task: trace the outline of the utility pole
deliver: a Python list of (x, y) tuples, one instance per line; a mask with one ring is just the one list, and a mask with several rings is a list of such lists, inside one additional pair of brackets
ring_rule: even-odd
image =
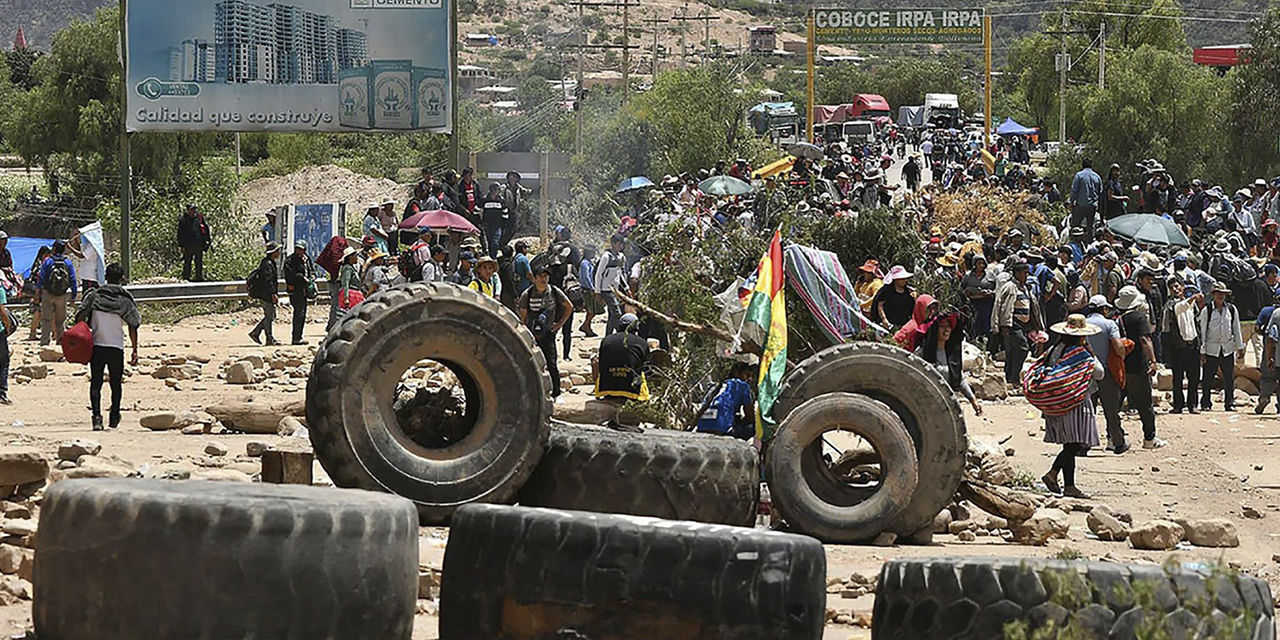
[(703, 64), (705, 64), (710, 54), (710, 47), (709, 26), (712, 19), (709, 15), (709, 8), (703, 10), (702, 16), (699, 17), (704, 21), (704, 47)]
[(1068, 73), (1070, 65), (1070, 55), (1068, 51), (1067, 33), (1068, 29), (1068, 14), (1065, 2), (1061, 9), (1061, 53), (1058, 64), (1060, 73), (1059, 102), (1059, 141), (1063, 143), (1067, 142), (1066, 127), (1066, 98), (1068, 79)]
[(686, 39), (688, 24), (685, 20), (688, 10), (688, 4), (686, 3), (678, 16), (673, 16), (672, 20), (679, 20), (681, 23), (681, 34), (680, 38), (681, 54), (681, 69), (687, 68), (687, 62), (688, 56)]
[[(585, 48), (579, 48), (577, 52), (577, 72), (575, 92), (576, 135), (575, 146), (576, 154), (581, 155), (583, 151), (584, 106), (582, 100), (584, 93), (584, 64)], [(585, 5), (580, 3), (578, 7), (579, 36), (582, 41), (578, 43), (580, 47), (587, 44), (587, 37), (585, 28), (584, 9)]]
[(1099, 53), (1098, 58), (1099, 62), (1098, 81), (1099, 89), (1105, 90), (1106, 86), (1106, 24), (1104, 20), (1099, 26)]
[(651, 25), (653, 40), (651, 52), (652, 58), (652, 72), (651, 70), (652, 81), (656, 81), (659, 69), (659, 63), (658, 40), (660, 25), (669, 24), (669, 20), (658, 18), (649, 18), (642, 21), (646, 24)]
[(629, 96), (630, 61), (629, 30), (629, 9), (631, 5), (630, 0), (623, 0), (622, 4), (623, 18), (623, 50), (622, 57), (623, 61), (622, 78), (622, 103), (624, 107), (627, 105)]
[(704, 24), (704, 50), (700, 59), (704, 64), (710, 56), (710, 45), (709, 26), (712, 21), (718, 20), (709, 14), (709, 10), (704, 10), (702, 14), (698, 16), (687, 16), (687, 5), (684, 11), (681, 15), (672, 17), (672, 21), (680, 21), (682, 24), (681, 39), (682, 53), (682, 59), (687, 59), (687, 50), (685, 47), (685, 35), (690, 21), (702, 21)]

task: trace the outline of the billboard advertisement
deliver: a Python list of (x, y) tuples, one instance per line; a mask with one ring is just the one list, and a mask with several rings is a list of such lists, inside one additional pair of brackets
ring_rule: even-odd
[(450, 133), (452, 120), (450, 3), (456, 0), (127, 0), (128, 57), (126, 126), (129, 131), (334, 132), (411, 130)]
[(816, 44), (936, 44), (959, 43), (982, 44), (984, 40), (983, 27), (984, 8), (972, 9), (902, 9), (896, 10), (814, 9), (814, 35)]

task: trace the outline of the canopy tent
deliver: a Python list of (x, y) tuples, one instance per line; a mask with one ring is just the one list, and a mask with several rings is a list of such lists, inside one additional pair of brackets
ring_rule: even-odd
[(775, 117), (794, 116), (798, 115), (794, 102), (762, 102), (750, 108), (749, 113), (757, 113)]
[(1011, 118), (1006, 118), (1004, 122), (999, 125), (996, 130), (997, 135), (1005, 136), (1008, 135), (1021, 135), (1027, 136), (1039, 134), (1039, 130), (1035, 128), (1029, 128), (1019, 124)]
[(854, 105), (850, 104), (843, 104), (839, 105), (815, 105), (814, 124), (825, 124), (829, 122), (843, 122), (851, 118), (851, 114), (854, 109)]

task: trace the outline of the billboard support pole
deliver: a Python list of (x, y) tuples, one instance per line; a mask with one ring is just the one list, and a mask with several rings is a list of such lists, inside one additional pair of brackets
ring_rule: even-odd
[(120, 0), (120, 30), (119, 53), (121, 68), (121, 96), (122, 100), (119, 168), (120, 172), (120, 241), (121, 263), (127, 280), (131, 271), (131, 171), (130, 144), (127, 128), (128, 109), (127, 72), (128, 65), (127, 28), (127, 10), (128, 0)]
[(451, 128), (449, 148), (450, 152), (449, 163), (450, 167), (456, 167), (460, 159), (460, 128), (458, 74), (458, 0), (451, 0), (450, 5), (449, 34), (450, 38), (450, 56)]
[(990, 147), (992, 140), (991, 128), (992, 124), (993, 95), (992, 78), (992, 17), (984, 12), (983, 23), (985, 75), (984, 102), (984, 146)]
[(807, 108), (806, 117), (807, 141), (811, 144), (815, 142), (814, 133), (814, 123), (816, 106), (815, 101), (815, 90), (814, 86), (815, 80), (815, 10), (810, 10), (808, 18), (807, 41)]

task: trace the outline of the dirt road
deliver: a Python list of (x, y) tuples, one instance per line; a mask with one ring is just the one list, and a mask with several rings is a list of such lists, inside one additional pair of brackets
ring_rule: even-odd
[[(1158, 416), (1159, 434), (1171, 444), (1156, 452), (1135, 449), (1121, 457), (1095, 451), (1079, 462), (1078, 483), (1097, 503), (1131, 511), (1135, 521), (1167, 517), (1225, 517), (1235, 522), (1242, 546), (1234, 549), (1187, 549), (1164, 553), (1132, 550), (1126, 543), (1101, 542), (1089, 535), (1083, 513), (1072, 513), (1069, 540), (1054, 540), (1046, 547), (1017, 546), (989, 536), (965, 544), (948, 535), (936, 536), (933, 546), (888, 548), (828, 546), (828, 577), (846, 577), (855, 571), (873, 576), (886, 558), (932, 556), (1046, 556), (1079, 554), (1083, 557), (1161, 563), (1173, 557), (1186, 560), (1225, 561), (1277, 583), (1280, 567), (1271, 557), (1280, 547), (1280, 462), (1276, 455), (1280, 420), (1273, 412), (1261, 417), (1248, 413)], [(250, 343), (246, 333), (257, 318), (251, 310), (237, 314), (191, 318), (171, 327), (143, 327), (142, 371), (153, 369), (165, 356), (207, 357), (201, 379), (182, 381), (176, 392), (159, 379), (136, 372), (125, 381), (125, 418), (120, 430), (90, 433), (85, 367), (62, 362), (49, 364), (50, 377), (12, 386), (13, 406), (0, 406), (0, 446), (35, 445), (51, 453), (61, 440), (89, 436), (102, 442), (104, 454), (116, 455), (138, 466), (181, 460), (200, 462), (209, 439), (227, 444), (232, 456), (243, 454), (246, 441), (277, 441), (280, 436), (222, 435), (211, 436), (149, 431), (139, 426), (139, 417), (153, 411), (198, 409), (225, 399), (301, 399), (306, 380), (296, 379), (249, 388), (228, 384), (217, 378), (221, 362), (253, 353), (269, 356), (279, 351), (301, 355), (309, 363), (312, 347), (263, 348)], [(965, 407), (970, 434), (1003, 440), (1015, 450), (1014, 463), (1025, 476), (1037, 478), (1047, 470), (1056, 449), (1040, 441), (1041, 419), (1021, 400), (987, 404), (986, 415), (978, 419)], [(30, 607), (27, 603), (0, 608), (0, 633), (19, 633), (30, 627)], [(444, 550), (444, 531), (423, 529), (422, 563), (438, 566)], [(15, 339), (13, 369), (39, 362), (37, 344)], [(828, 606), (841, 611), (870, 612), (870, 596), (848, 601), (831, 594)], [(433, 615), (418, 615), (414, 638), (437, 638)], [(843, 625), (829, 625), (826, 638), (870, 637), (866, 631)], [(305, 335), (314, 346), (320, 339), (324, 328), (317, 312)], [(1126, 420), (1125, 426), (1135, 441), (1141, 437), (1137, 420)], [(1250, 505), (1265, 517), (1251, 520), (1242, 515), (1242, 505)], [(586, 400), (585, 393), (567, 394), (569, 403)], [(278, 323), (276, 335), (287, 335), (286, 326)]]

